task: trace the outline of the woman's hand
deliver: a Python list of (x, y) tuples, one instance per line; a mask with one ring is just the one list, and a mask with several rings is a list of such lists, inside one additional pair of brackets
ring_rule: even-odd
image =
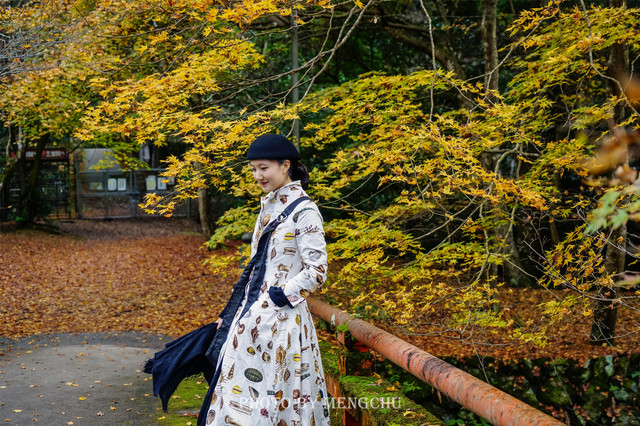
[(215, 321), (218, 325), (217, 324), (217, 329), (220, 329), (221, 325), (222, 327), (223, 319), (221, 318), (217, 318), (219, 319)]
[(273, 286), (269, 288), (269, 295), (271, 299), (278, 307), (282, 307), (286, 306), (293, 307), (284, 293), (282, 288), (277, 287)]

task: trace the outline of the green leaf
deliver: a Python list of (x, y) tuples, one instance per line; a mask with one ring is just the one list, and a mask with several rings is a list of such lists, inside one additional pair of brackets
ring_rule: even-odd
[(613, 228), (617, 228), (623, 225), (627, 222), (629, 215), (625, 210), (618, 210), (616, 214), (611, 218), (611, 224)]

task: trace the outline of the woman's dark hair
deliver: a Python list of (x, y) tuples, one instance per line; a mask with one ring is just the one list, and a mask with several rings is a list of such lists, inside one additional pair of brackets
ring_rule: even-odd
[[(306, 190), (308, 186), (310, 178), (309, 173), (304, 164), (297, 160), (293, 159), (289, 159), (290, 163), (290, 167), (288, 171), (288, 174), (292, 181), (300, 180), (302, 188)], [(282, 165), (286, 159), (276, 160)]]

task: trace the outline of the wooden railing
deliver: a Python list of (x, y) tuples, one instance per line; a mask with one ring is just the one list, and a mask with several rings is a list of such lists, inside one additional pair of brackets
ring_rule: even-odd
[(383, 330), (357, 318), (351, 318), (349, 313), (310, 297), (307, 302), (310, 310), (313, 314), (337, 328), (345, 324), (351, 336), (357, 341), (382, 355), (392, 362), (494, 425), (533, 425), (540, 426), (565, 424), (502, 391), (449, 364), (442, 360)]

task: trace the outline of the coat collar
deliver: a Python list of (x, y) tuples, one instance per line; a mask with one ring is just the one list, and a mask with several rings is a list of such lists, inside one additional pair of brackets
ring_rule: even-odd
[(283, 209), (294, 200), (307, 194), (305, 192), (302, 188), (300, 180), (296, 180), (289, 183), (280, 188), (265, 195), (262, 199), (262, 205), (263, 207), (274, 204)]

